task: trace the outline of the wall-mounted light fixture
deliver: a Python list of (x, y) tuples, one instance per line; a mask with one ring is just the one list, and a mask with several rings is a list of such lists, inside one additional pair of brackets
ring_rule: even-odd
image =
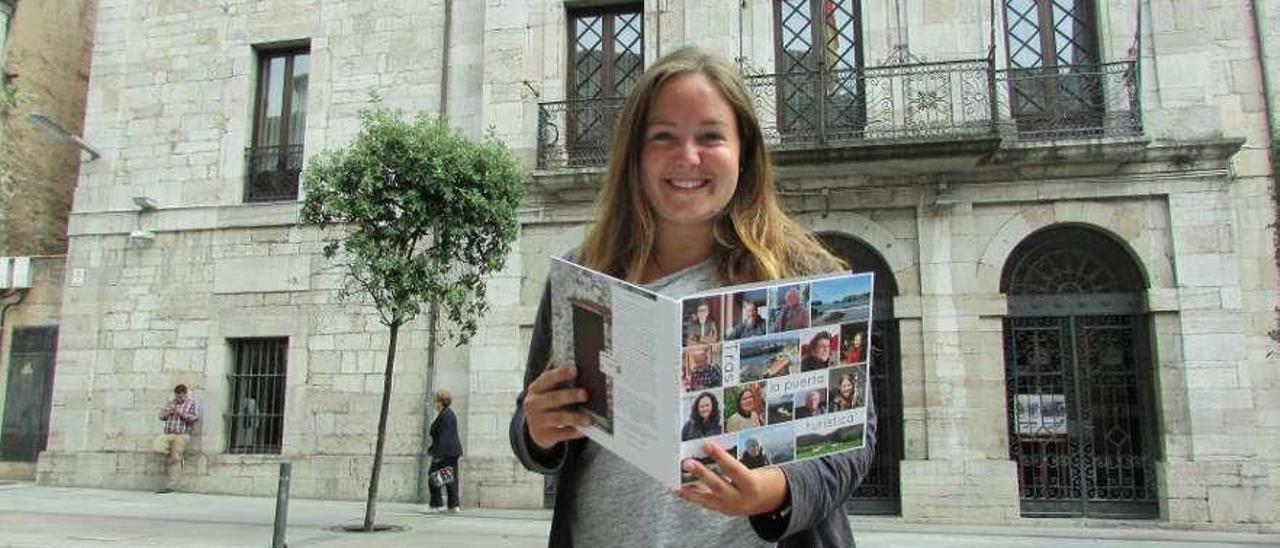
[(151, 243), (155, 238), (155, 233), (149, 230), (146, 230), (141, 227), (141, 220), (142, 214), (154, 211), (158, 209), (158, 203), (153, 199), (145, 195), (143, 196), (133, 196), (132, 201), (139, 210), (136, 220), (136, 227), (128, 236), (130, 242), (141, 245)]
[(960, 202), (955, 192), (946, 181), (937, 183), (934, 204), (938, 206), (947, 206), (954, 205)]
[(102, 156), (91, 146), (78, 136), (73, 133), (44, 114), (37, 112), (31, 112), (27, 114), (28, 122), (35, 127), (58, 139), (71, 142), (90, 155), (90, 161), (99, 159)]
[(136, 196), (132, 198), (133, 203), (143, 212), (147, 212), (156, 210), (158, 206), (157, 202), (153, 199), (147, 196)]

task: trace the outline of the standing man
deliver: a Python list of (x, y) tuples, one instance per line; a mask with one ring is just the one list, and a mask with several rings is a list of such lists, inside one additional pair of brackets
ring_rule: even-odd
[(743, 339), (749, 337), (762, 336), (766, 334), (765, 321), (760, 315), (758, 309), (759, 305), (754, 301), (744, 298), (742, 301), (742, 318), (736, 325), (732, 327), (726, 335), (726, 339), (731, 340)]
[(794, 286), (786, 289), (782, 305), (774, 309), (771, 319), (771, 328), (774, 333), (791, 330), (807, 328), (810, 322), (808, 305), (802, 302), (800, 290)]
[(156, 439), (155, 448), (158, 452), (167, 453), (167, 484), (156, 493), (170, 493), (175, 489), (180, 478), (183, 457), (190, 438), (190, 432), (199, 418), (198, 406), (194, 398), (189, 396), (187, 385), (179, 384), (174, 387), (174, 396), (161, 411), (159, 417), (164, 423), (164, 433)]

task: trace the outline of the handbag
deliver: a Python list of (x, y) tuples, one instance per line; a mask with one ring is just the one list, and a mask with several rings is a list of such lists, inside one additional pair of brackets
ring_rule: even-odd
[(445, 466), (429, 474), (429, 482), (432, 487), (438, 487), (455, 482), (455, 474), (452, 466)]

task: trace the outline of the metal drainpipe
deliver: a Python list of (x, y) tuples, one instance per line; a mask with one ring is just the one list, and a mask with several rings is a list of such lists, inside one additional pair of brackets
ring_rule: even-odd
[(1276, 132), (1275, 112), (1272, 100), (1271, 84), (1267, 68), (1265, 39), (1260, 18), (1257, 0), (1250, 0), (1250, 7), (1252, 22), (1256, 38), (1255, 45), (1257, 62), (1260, 73), (1260, 79), (1263, 97), (1264, 110), (1267, 121), (1268, 154), (1271, 161), (1273, 180), (1276, 176), (1274, 148)]
[[(419, 503), (427, 503), (430, 488), (427, 478), (427, 469), (430, 463), (428, 448), (431, 444), (429, 431), (434, 402), (434, 387), (433, 370), (427, 369), (422, 406), (422, 424), (419, 449), (417, 460), (416, 496)], [(442, 39), (442, 59), (440, 100), (438, 110), (438, 117), (443, 120), (448, 116), (448, 89), (450, 62), (451, 27), (453, 0), (445, 0)], [(437, 343), (437, 333), (436, 328), (439, 311), (439, 307), (433, 304), (429, 312), (428, 366), (435, 364), (435, 351)]]
[[(2, 308), (0, 308), (0, 350), (3, 346), (4, 336), (6, 332), (6, 320), (9, 309), (21, 303), (24, 299), (27, 291), (18, 289), (10, 289), (0, 298), (7, 299), (16, 294), (18, 297), (16, 301), (4, 303)], [(0, 356), (0, 362), (3, 362), (3, 356)]]
[[(1267, 137), (1266, 152), (1271, 170), (1273, 201), (1276, 215), (1280, 218), (1280, 176), (1277, 172), (1276, 143), (1276, 136), (1277, 132), (1274, 106), (1272, 100), (1272, 89), (1267, 66), (1266, 55), (1265, 39), (1257, 0), (1250, 0), (1249, 4), (1254, 32), (1256, 37), (1255, 44), (1257, 63), (1260, 74), (1260, 79), (1267, 129), (1265, 133)], [(1280, 234), (1274, 234), (1273, 238), (1275, 243), (1280, 244)], [(1276, 253), (1280, 254), (1280, 245), (1276, 245)], [(1280, 257), (1274, 257), (1279, 267)], [(1279, 316), (1276, 321), (1280, 322)]]
[(448, 111), (447, 103), (448, 101), (448, 87), (449, 81), (450, 59), (449, 50), (451, 42), (451, 27), (453, 0), (445, 0), (444, 5), (444, 16), (442, 38), (442, 61), (441, 84), (440, 100), (438, 114), (439, 118), (446, 118)]

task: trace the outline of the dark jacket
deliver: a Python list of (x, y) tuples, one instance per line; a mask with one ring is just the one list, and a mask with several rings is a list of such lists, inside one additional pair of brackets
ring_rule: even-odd
[[(779, 548), (818, 548), (855, 546), (843, 505), (870, 470), (876, 437), (876, 416), (873, 402), (868, 398), (865, 430), (867, 446), (862, 449), (800, 462), (788, 463), (780, 466), (788, 480), (791, 511), (786, 517), (754, 516), (748, 518), (757, 535), (765, 541), (778, 543)], [(577, 463), (586, 440), (576, 440), (559, 444), (547, 459), (539, 459), (531, 450), (534, 446), (526, 430), (522, 404), (525, 394), (522, 390), (517, 398), (516, 409), (509, 426), (509, 437), (514, 453), (528, 470), (544, 474), (556, 474), (556, 497), (549, 541), (550, 548), (572, 548), (571, 515), (580, 474)], [(549, 286), (544, 291), (535, 321), (524, 381), (526, 387), (544, 371), (551, 356), (551, 314)]]
[(722, 434), (724, 429), (719, 422), (712, 424), (706, 424), (689, 418), (684, 424), (682, 431), (682, 440), (687, 441)]
[(455, 459), (462, 456), (463, 452), (458, 432), (456, 415), (450, 407), (444, 407), (432, 423), (430, 427), (430, 435), (432, 439), (432, 444), (428, 450), (429, 454), (436, 459)]

